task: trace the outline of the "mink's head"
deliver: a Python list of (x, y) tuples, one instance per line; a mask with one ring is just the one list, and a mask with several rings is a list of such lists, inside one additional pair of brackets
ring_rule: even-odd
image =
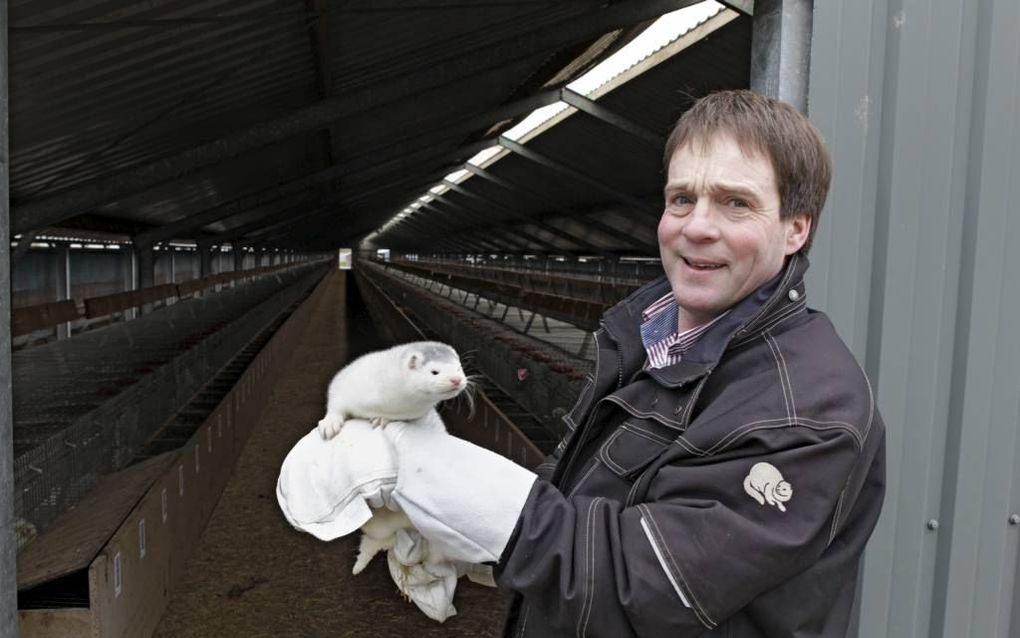
[(411, 343), (404, 346), (401, 358), (402, 369), (406, 373), (412, 390), (417, 393), (436, 402), (453, 398), (462, 392), (469, 385), (457, 353), (451, 346), (438, 342), (424, 341)]

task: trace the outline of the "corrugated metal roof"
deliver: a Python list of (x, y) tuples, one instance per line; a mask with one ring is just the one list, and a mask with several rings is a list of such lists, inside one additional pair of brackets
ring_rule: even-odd
[[(10, 9), (11, 169), (11, 193), (15, 204), (165, 156), (221, 135), (224, 129), (264, 120), (316, 99), (314, 61), (310, 58), (306, 20), (302, 7), (276, 0), (244, 2), (192, 3), (168, 2), (124, 3), (86, 1), (69, 4), (38, 0), (13, 4)], [(147, 221), (168, 221), (173, 218), (150, 217)], [(185, 22), (200, 15), (209, 21)], [(289, 151), (300, 156), (300, 146)]]
[[(108, 229), (117, 222), (128, 235), (175, 223), (174, 237), (213, 240), (221, 233), (245, 232), (239, 239), (304, 249), (323, 249), (354, 241), (374, 229), (483, 147), (480, 141), (531, 111), (521, 100), (543, 99), (553, 77), (562, 84), (666, 10), (684, 5), (686, 0), (530, 2), (428, 0), (386, 4), (352, 1), (336, 6), (323, 0), (211, 0), (199, 3), (165, 0), (141, 2), (26, 0), (10, 7), (11, 186), (15, 232), (30, 226), (60, 224)], [(581, 115), (534, 146), (627, 191), (647, 196), (654, 185), (656, 161), (628, 136)], [(606, 198), (516, 156), (501, 161), (498, 172), (541, 193), (536, 199), (473, 178), (471, 187), (503, 209), (545, 215), (555, 212), (544, 201), (572, 213), (606, 208)], [(451, 192), (446, 229), (486, 224), (480, 202)], [(739, 66), (749, 43), (718, 39), (708, 57)], [(273, 198), (277, 189), (333, 166), (341, 177), (319, 180), (304, 192)], [(662, 104), (632, 105), (619, 98), (639, 122), (665, 121)], [(220, 207), (231, 216), (185, 223), (190, 217)], [(552, 238), (557, 225), (538, 226), (524, 234)], [(659, 100), (663, 90), (648, 86), (642, 99)], [(289, 218), (296, 222), (269, 232), (259, 229)], [(260, 200), (253, 209), (230, 204), (243, 199)], [(627, 167), (613, 167), (614, 154), (628, 156)], [(405, 232), (393, 237), (412, 244), (419, 236)], [(570, 246), (563, 234), (545, 243)], [(750, 38), (737, 26), (737, 40)], [(642, 88), (642, 78), (627, 83)]]
[[(708, 25), (709, 36), (689, 43), (677, 43), (681, 51), (599, 97), (598, 104), (660, 136), (662, 142), (679, 115), (694, 98), (716, 89), (748, 87), (750, 60), (750, 20), (728, 12)], [(656, 254), (653, 216), (641, 214), (603, 190), (512, 153), (486, 167), (493, 175), (534, 192), (511, 191), (476, 176), (462, 185), (500, 206), (568, 228), (571, 234), (579, 233), (579, 225), (561, 213), (589, 213), (594, 221), (617, 231), (615, 241), (605, 242), (606, 232), (595, 228), (588, 239), (600, 247), (624, 254)], [(525, 143), (528, 148), (623, 194), (646, 202), (650, 209), (658, 209), (662, 182), (662, 143), (653, 144), (584, 113), (573, 113)], [(380, 241), (396, 249), (421, 250), (427, 239), (421, 232), (406, 225), (387, 233)], [(543, 237), (569, 252), (584, 252), (561, 241)], [(534, 252), (548, 252), (544, 247), (532, 243)], [(463, 203), (461, 195), (450, 195), (450, 199)], [(466, 215), (464, 225), (478, 223)], [(407, 203), (401, 201), (391, 215)], [(411, 217), (428, 218), (427, 214), (416, 214)]]

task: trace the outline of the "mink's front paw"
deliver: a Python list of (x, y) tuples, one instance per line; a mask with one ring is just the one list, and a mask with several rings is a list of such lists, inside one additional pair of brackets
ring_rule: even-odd
[(321, 436), (324, 440), (328, 440), (336, 436), (340, 431), (344, 423), (344, 419), (340, 416), (335, 414), (327, 413), (318, 423), (318, 430)]

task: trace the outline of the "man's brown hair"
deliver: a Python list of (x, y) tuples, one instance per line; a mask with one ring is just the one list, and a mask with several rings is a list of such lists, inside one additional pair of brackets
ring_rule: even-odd
[(811, 220), (810, 234), (800, 252), (808, 254), (831, 181), (831, 159), (820, 134), (806, 117), (789, 104), (746, 90), (731, 90), (713, 93), (701, 98), (681, 116), (667, 139), (664, 156), (664, 165), (668, 173), (669, 163), (676, 149), (695, 143), (705, 150), (717, 134), (724, 133), (733, 137), (745, 155), (760, 154), (769, 159), (774, 171), (781, 202), (780, 217), (784, 219), (806, 213)]

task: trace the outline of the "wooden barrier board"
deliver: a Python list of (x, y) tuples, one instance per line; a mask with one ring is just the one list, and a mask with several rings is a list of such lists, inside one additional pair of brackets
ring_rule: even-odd
[(18, 336), (53, 327), (63, 323), (79, 319), (79, 312), (73, 299), (55, 302), (13, 309), (11, 317), (11, 336)]
[(26, 546), (18, 557), (18, 592), (73, 574), (87, 574), (87, 607), (18, 610), (21, 638), (141, 638), (152, 635), (175, 585), (180, 582), (187, 561), (219, 499), (251, 428), (271, 393), (277, 370), (281, 369), (323, 292), (325, 278), (257, 355), (234, 386), (183, 447), (111, 475), (73, 510), (65, 515), (69, 522), (52, 525), (44, 534)]

